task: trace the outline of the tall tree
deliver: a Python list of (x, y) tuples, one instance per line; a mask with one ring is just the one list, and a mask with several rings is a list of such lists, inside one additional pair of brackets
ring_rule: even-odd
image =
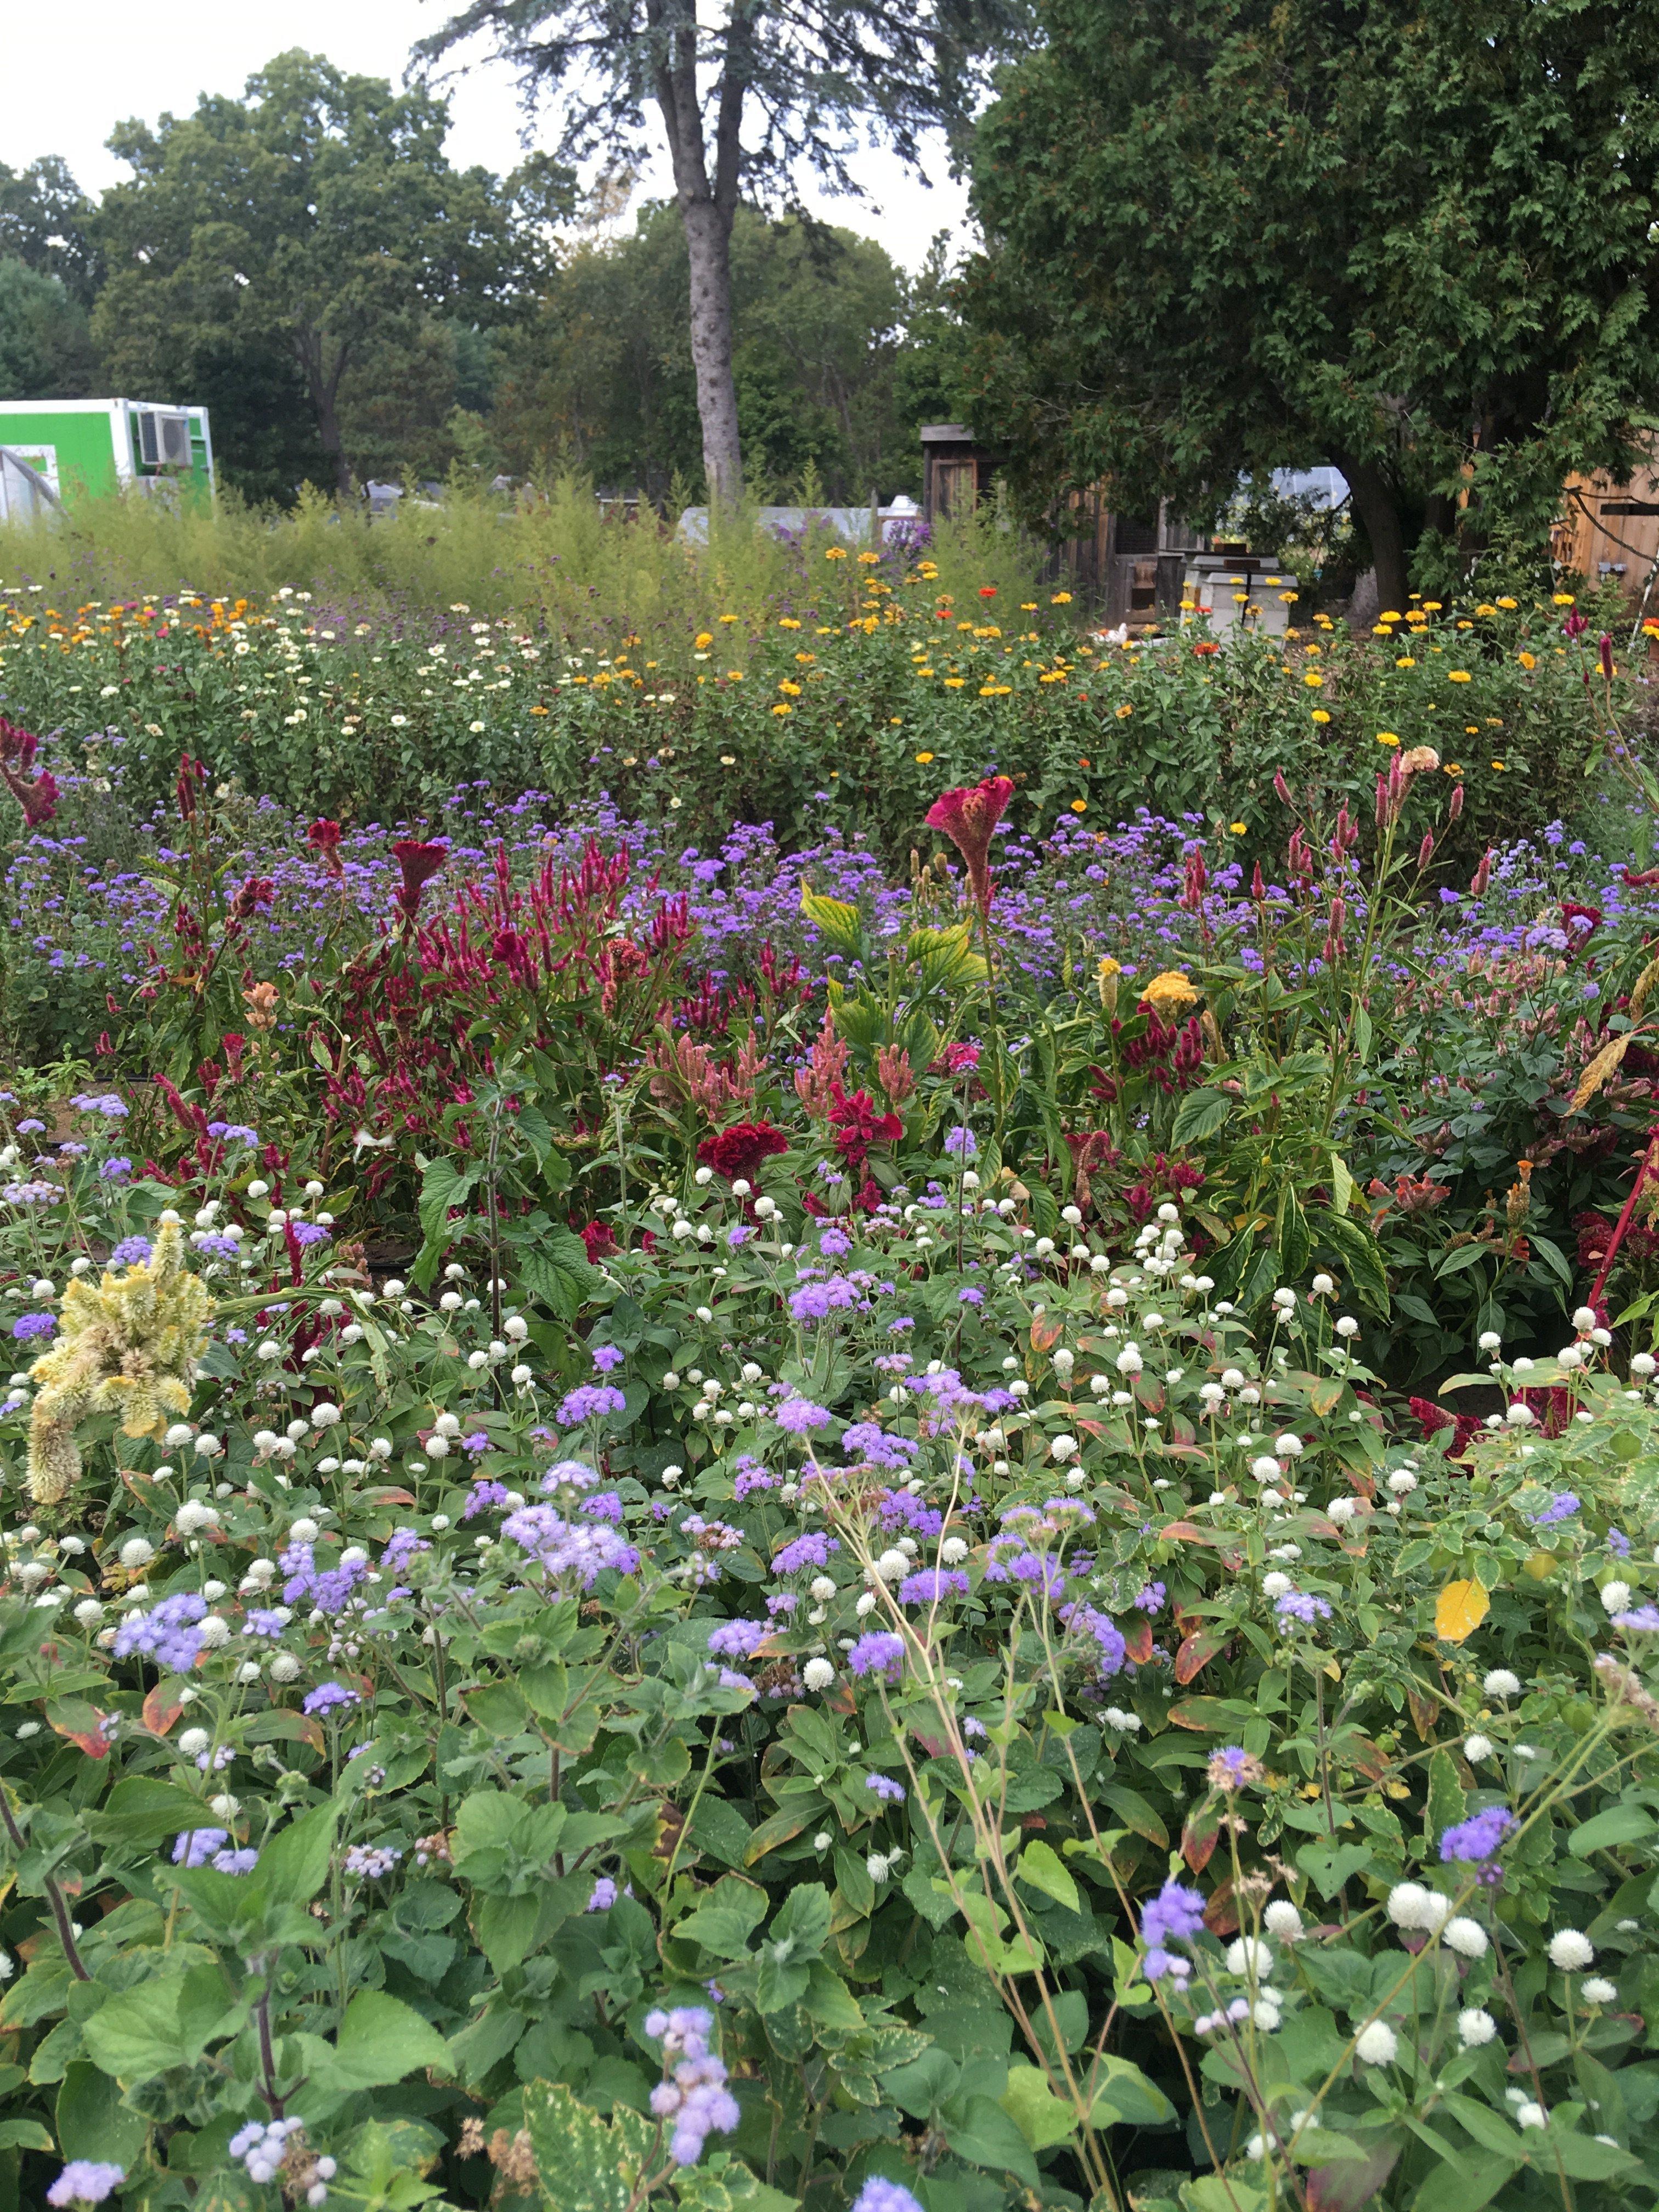
[(1224, 501), (1240, 471), (1328, 460), (1344, 471), (1374, 555), (1384, 605), (1401, 605), (1413, 543), (1426, 527), (1470, 543), (1502, 524), (1541, 538), (1568, 471), (1628, 464), (1659, 403), (1659, 306), (1653, 288), (1659, 149), (1659, 0), (1041, 0), (1047, 45), (1007, 74), (978, 135), (975, 192), (988, 243), (966, 285), (965, 311), (977, 331), (975, 424), (1004, 443), (1031, 502), (1110, 474), (1127, 500)]
[(547, 212), (560, 187), (553, 165), (536, 161), (507, 190), (482, 168), (457, 173), (444, 156), (447, 106), (422, 88), (398, 94), (383, 80), (344, 75), (325, 60), (294, 50), (249, 78), (244, 99), (204, 95), (192, 116), (122, 125), (109, 143), (137, 173), (106, 193), (98, 221), (109, 267), (94, 325), (115, 374), (137, 382), (167, 350), (288, 362), (314, 420), (316, 441), (339, 490), (350, 489), (355, 472), (342, 425), (341, 389), (355, 364), (402, 337), (416, 347), (424, 319), (444, 313), (487, 319), (514, 311), (540, 274)]
[(45, 275), (17, 257), (0, 256), (0, 396), (9, 398), (88, 397), (96, 384), (98, 364), (91, 342), (86, 309), (58, 277)]
[(431, 63), (482, 33), (520, 72), (528, 101), (558, 92), (566, 99), (562, 155), (636, 167), (650, 150), (645, 109), (653, 106), (667, 145), (689, 266), (690, 339), (708, 495), (715, 504), (735, 501), (743, 488), (739, 412), (733, 374), (732, 233), (740, 198), (795, 205), (794, 179), (806, 169), (843, 193), (860, 194), (854, 166), (861, 133), (884, 133), (903, 159), (918, 167), (921, 135), (940, 126), (958, 143), (984, 89), (988, 58), (1008, 46), (1026, 21), (1025, 0), (724, 0), (714, 16), (694, 0), (475, 0), (416, 52)]
[(15, 258), (42, 275), (57, 278), (82, 307), (89, 307), (101, 279), (100, 258), (95, 239), (96, 209), (82, 192), (62, 157), (48, 155), (18, 173), (0, 161), (0, 256)]

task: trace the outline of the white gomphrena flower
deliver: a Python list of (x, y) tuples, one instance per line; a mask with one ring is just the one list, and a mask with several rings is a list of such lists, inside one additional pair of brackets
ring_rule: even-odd
[(802, 1680), (809, 1691), (820, 1692), (830, 1687), (836, 1679), (836, 1668), (826, 1657), (818, 1656), (808, 1660), (802, 1672)]
[(1473, 1960), (1483, 1957), (1488, 1949), (1488, 1940), (1485, 1931), (1476, 1921), (1467, 1916), (1459, 1915), (1449, 1919), (1442, 1931), (1442, 1941), (1458, 1954)]
[(1582, 1306), (1576, 1310), (1572, 1316), (1574, 1328), (1582, 1333), (1587, 1333), (1597, 1326), (1597, 1317), (1594, 1310), (1587, 1306)]
[(1078, 1440), (1072, 1436), (1062, 1434), (1052, 1439), (1049, 1445), (1049, 1456), (1057, 1462), (1063, 1462), (1073, 1457), (1079, 1450)]
[(1300, 1939), (1304, 1932), (1304, 1922), (1299, 1910), (1290, 1900), (1279, 1899), (1268, 1904), (1263, 1916), (1263, 1924), (1268, 1934), (1284, 1942), (1293, 1942)]
[(1460, 2040), (1465, 2049), (1480, 2048), (1492, 2042), (1497, 2035), (1497, 2023), (1491, 2014), (1480, 2007), (1469, 2007), (1460, 2011), (1456, 2021)]
[(1431, 1893), (1422, 1884), (1408, 1881), (1395, 1884), (1389, 1892), (1386, 1905), (1389, 1917), (1399, 1927), (1411, 1930), (1423, 1930), (1431, 1925)]
[(295, 1520), (290, 1524), (289, 1535), (292, 1540), (299, 1542), (310, 1542), (315, 1540), (319, 1532), (318, 1522), (307, 1516), (303, 1516)]
[(1277, 1459), (1264, 1455), (1255, 1459), (1252, 1463), (1251, 1473), (1257, 1480), (1263, 1483), (1276, 1482), (1279, 1478), (1281, 1470)]
[(1314, 1296), (1328, 1297), (1334, 1294), (1335, 1288), (1334, 1279), (1328, 1273), (1321, 1273), (1313, 1277), (1310, 1290)]
[(1585, 2002), (1600, 2006), (1610, 2005), (1617, 2001), (1619, 1994), (1616, 1984), (1604, 1977), (1590, 1976), (1584, 1978), (1580, 1985), (1579, 1994)]
[(1340, 1338), (1351, 1339), (1359, 1334), (1360, 1323), (1352, 1316), (1344, 1316), (1338, 1318), (1334, 1325), (1334, 1332)]
[(1489, 1329), (1480, 1333), (1478, 1340), (1478, 1347), (1482, 1351), (1494, 1352), (1500, 1349), (1503, 1341), (1500, 1333)]
[(1294, 1289), (1289, 1286), (1281, 1286), (1273, 1291), (1271, 1302), (1281, 1315), (1287, 1314), (1294, 1310), (1297, 1303), (1297, 1295)]
[(1273, 1450), (1281, 1457), (1297, 1457), (1302, 1454), (1304, 1447), (1301, 1439), (1295, 1432), (1285, 1431), (1276, 1437)]
[(141, 1536), (133, 1536), (123, 1543), (118, 1554), (121, 1565), (130, 1572), (135, 1572), (145, 1567), (155, 1557), (155, 1547), (149, 1540)]
[(343, 1418), (341, 1408), (331, 1401), (324, 1400), (313, 1407), (310, 1418), (313, 1427), (319, 1431), (339, 1423)]
[(1226, 1969), (1235, 1975), (1252, 1974), (1263, 1977), (1272, 1970), (1273, 1958), (1270, 1946), (1258, 1939), (1241, 1936), (1229, 1947), (1225, 1954)]
[(1492, 1739), (1483, 1733), (1476, 1732), (1471, 1734), (1465, 1741), (1463, 1747), (1465, 1755), (1471, 1764), (1480, 1764), (1492, 1758), (1495, 1748)]
[(1482, 1685), (1483, 1693), (1489, 1698), (1506, 1700), (1519, 1696), (1522, 1687), (1519, 1678), (1510, 1669), (1499, 1668), (1489, 1670), (1484, 1677)]
[(1419, 1486), (1419, 1478), (1415, 1471), (1408, 1468), (1401, 1468), (1394, 1471), (1387, 1479), (1387, 1486), (1395, 1496), (1403, 1496), (1414, 1492)]
[(1659, 1364), (1650, 1353), (1639, 1353), (1633, 1356), (1630, 1363), (1631, 1372), (1644, 1380), (1651, 1376)]
[(1622, 1580), (1613, 1579), (1601, 1587), (1599, 1595), (1604, 1611), (1610, 1616), (1621, 1613), (1628, 1609), (1632, 1595), (1631, 1585)]
[(1522, 1401), (1513, 1401), (1506, 1409), (1502, 1419), (1512, 1427), (1522, 1428), (1532, 1425), (1535, 1419), (1531, 1408)]
[(1567, 1929), (1558, 1931), (1550, 1941), (1547, 1951), (1551, 1964), (1564, 1972), (1582, 1972), (1594, 1961), (1595, 1948), (1584, 1934), (1574, 1929)]
[(1373, 2021), (1362, 2029), (1355, 2040), (1355, 2054), (1363, 2063), (1371, 2065), (1384, 2065), (1393, 2063), (1398, 2054), (1398, 2039), (1394, 2030), (1383, 2021)]
[(1535, 2100), (1523, 2099), (1515, 2107), (1515, 2118), (1517, 2127), (1522, 2130), (1542, 2130), (1547, 2126), (1547, 2114), (1543, 2106)]

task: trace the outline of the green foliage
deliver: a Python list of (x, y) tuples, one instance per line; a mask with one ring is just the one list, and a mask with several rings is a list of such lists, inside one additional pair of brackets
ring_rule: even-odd
[(1109, 475), (1127, 498), (1214, 505), (1240, 471), (1330, 460), (1347, 476), (1388, 605), (1401, 605), (1412, 544), (1455, 538), (1465, 550), (1514, 532), (1537, 556), (1569, 471), (1626, 465), (1659, 400), (1652, 288), (1658, 14), (1652, 6), (1536, 8), (1518, 0), (1425, 8), (1224, 0), (1047, 0), (1045, 46), (1007, 73), (977, 137), (976, 191), (989, 245), (968, 278), (967, 310), (977, 333), (975, 420), (1003, 441), (1033, 498)]
[(0, 258), (0, 390), (8, 398), (83, 398), (94, 388), (96, 367), (85, 310), (58, 276), (42, 274), (20, 258)]

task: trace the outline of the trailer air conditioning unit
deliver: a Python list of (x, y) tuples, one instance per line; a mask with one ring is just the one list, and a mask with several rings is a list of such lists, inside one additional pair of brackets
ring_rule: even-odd
[(144, 465), (189, 469), (192, 462), (190, 416), (185, 410), (135, 409), (140, 458)]

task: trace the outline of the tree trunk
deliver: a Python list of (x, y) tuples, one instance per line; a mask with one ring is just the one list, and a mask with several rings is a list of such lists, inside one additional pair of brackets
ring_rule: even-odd
[(741, 453), (732, 365), (730, 217), (707, 198), (681, 202), (690, 270), (690, 341), (696, 378), (708, 495), (711, 506), (731, 506), (740, 498), (742, 490)]
[(321, 332), (307, 329), (297, 333), (294, 344), (316, 418), (320, 445), (334, 471), (337, 494), (348, 498), (355, 490), (355, 479), (343, 445), (336, 404), (339, 383), (346, 364), (346, 349), (343, 346), (337, 354), (331, 374), (325, 374)]
[(751, 61), (751, 0), (734, 0), (726, 33), (723, 65), (716, 109), (712, 182), (696, 82), (699, 35), (695, 0), (647, 0), (647, 15), (657, 46), (653, 86), (665, 126), (687, 246), (690, 296), (690, 336), (702, 437), (707, 491), (711, 507), (734, 504), (742, 493), (741, 453), (732, 369), (730, 242), (743, 162), (739, 130)]
[(1386, 478), (1376, 465), (1333, 455), (1349, 485), (1356, 514), (1364, 529), (1372, 548), (1382, 611), (1404, 612), (1408, 588), (1406, 544), (1399, 511)]

